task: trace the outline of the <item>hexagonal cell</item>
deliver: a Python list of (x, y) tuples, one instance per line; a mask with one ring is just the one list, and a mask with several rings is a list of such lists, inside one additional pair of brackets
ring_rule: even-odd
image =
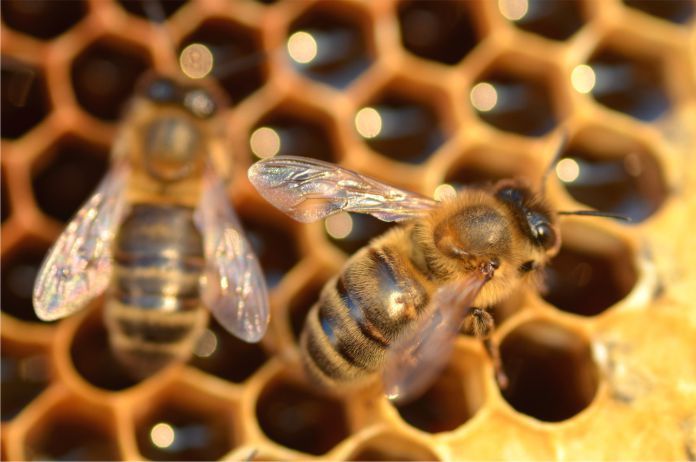
[(174, 388), (137, 418), (135, 431), (139, 450), (142, 455), (151, 460), (215, 460), (220, 458), (235, 446), (233, 421), (234, 411), (231, 403), (209, 396), (201, 397), (202, 390), (183, 388)]
[(319, 394), (309, 389), (283, 379), (276, 379), (268, 384), (261, 393), (256, 406), (256, 414), (259, 425), (265, 434), (277, 443), (296, 450), (315, 455), (320, 455), (327, 452), (349, 435), (347, 418), (343, 404), (337, 400)]
[(398, 6), (398, 17), (401, 36), (401, 42), (404, 48), (417, 56), (446, 64), (455, 64), (462, 60), (476, 45), (479, 40), (477, 29), (481, 23), (473, 17), (470, 11), (471, 2), (436, 2), (424, 0), (410, 0), (401, 2)]
[(440, 95), (432, 94), (437, 90), (425, 88), (418, 89), (412, 84), (405, 87), (397, 84), (393, 84), (375, 97), (356, 113), (355, 126), (358, 133), (372, 149), (392, 159), (411, 164), (418, 164), (423, 162), (445, 142), (446, 135), (443, 129), (442, 115), (434, 103), (438, 102)]
[(131, 378), (129, 372), (118, 360), (111, 349), (109, 342), (109, 334), (103, 323), (101, 310), (94, 310), (82, 322), (72, 339), (70, 347), (70, 355), (73, 366), (79, 375), (93, 386), (107, 390), (118, 391), (128, 388), (138, 383), (135, 379)]
[[(243, 382), (262, 366), (267, 357), (260, 345), (243, 342), (226, 330), (211, 316), (209, 326), (203, 333), (194, 351), (194, 355), (191, 364), (204, 371), (227, 380), (237, 383)], [(234, 361), (229, 360), (234, 357)]]
[(369, 41), (372, 33), (368, 17), (354, 5), (348, 3), (335, 1), (328, 4), (321, 2), (310, 8), (290, 25), (287, 46), (291, 63), (302, 73), (311, 78), (338, 88), (344, 88), (368, 68), (372, 60), (372, 45)]
[(328, 115), (315, 109), (309, 108), (298, 103), (292, 102), (277, 107), (264, 116), (255, 126), (250, 133), (249, 143), (251, 151), (256, 157), (266, 158), (278, 155), (289, 155), (309, 157), (330, 162), (336, 162), (338, 155), (334, 141), (332, 121)]
[(215, 64), (212, 73), (234, 104), (239, 102), (261, 87), (266, 81), (266, 62), (268, 58), (262, 47), (261, 38), (258, 32), (245, 26), (227, 19), (213, 18), (205, 21), (193, 32), (184, 38), (181, 42), (179, 52), (192, 43), (201, 43), (208, 47), (213, 55)]
[(25, 241), (17, 248), (3, 254), (2, 259), (0, 277), (2, 283), (0, 289), (1, 298), (0, 305), (3, 312), (23, 321), (42, 322), (34, 313), (32, 298), (34, 281), (48, 249), (48, 245), (32, 241)]
[(509, 404), (518, 411), (542, 421), (553, 422), (563, 421), (572, 417), (590, 405), (598, 388), (599, 378), (598, 368), (593, 360), (591, 346), (588, 340), (578, 333), (546, 320), (537, 320), (524, 323), (513, 330), (502, 341), (500, 349), (503, 366), (510, 382), (507, 388), (502, 391), (504, 397)]
[(468, 351), (459, 349), (454, 352), (450, 362), (437, 379), (420, 397), (408, 403), (397, 405), (397, 409), (402, 418), (411, 425), (421, 430), (431, 433), (444, 432), (454, 430), (472, 418), (483, 405), (485, 400), (485, 392), (483, 370), (480, 357)]
[(2, 383), (2, 389), (0, 411), (1, 420), (5, 422), (13, 418), (18, 414), (37, 396), (45, 389), (50, 379), (50, 369), (48, 353), (43, 347), (11, 341), (3, 338), (1, 351)]
[(25, 451), (28, 460), (62, 460), (66, 461), (89, 460), (120, 460), (122, 456), (119, 451), (114, 428), (107, 422), (90, 415), (85, 409), (86, 404), (70, 403), (65, 402), (42, 416), (42, 420), (30, 429), (25, 442)]
[(610, 44), (606, 44), (599, 47), (587, 63), (594, 74), (595, 83), (591, 90), (592, 97), (601, 104), (609, 108), (629, 115), (643, 121), (652, 121), (663, 115), (670, 107), (670, 103), (666, 89), (666, 82), (661, 58), (647, 55), (636, 55), (619, 50)]
[[(581, 28), (585, 19), (583, 15), (583, 2), (579, 0), (566, 0), (562, 1), (544, 0), (531, 0), (527, 2), (516, 2), (509, 0), (499, 2), (501, 11), (506, 18), (510, 19), (521, 29), (555, 40), (566, 40)], [(526, 10), (522, 11), (513, 7), (520, 3), (526, 4)], [(506, 8), (507, 4), (511, 6)]]
[(79, 103), (83, 108), (96, 117), (109, 121), (118, 119), (126, 102), (133, 93), (137, 80), (145, 71), (149, 65), (149, 57), (146, 51), (133, 44), (122, 42), (114, 38), (108, 37), (98, 40), (90, 45), (73, 60), (71, 68), (71, 80), (74, 92)]
[[(117, 0), (118, 4), (127, 11), (132, 14), (146, 19), (152, 22), (160, 22), (168, 18), (173, 14), (181, 7), (186, 4), (188, 0), (172, 0), (153, 2), (148, 2), (148, 0)], [(155, 5), (154, 10), (153, 9), (153, 4)]]
[(562, 246), (558, 255), (553, 258), (545, 270), (545, 280), (548, 289), (543, 298), (561, 310), (585, 316), (598, 315), (622, 299), (632, 290), (637, 280), (637, 272), (632, 251), (621, 239), (591, 226), (575, 223), (571, 226), (562, 226)]
[[(1, 85), (1, 102), (2, 118), (0, 122), (0, 129), (2, 138), (11, 139), (19, 138), (43, 120), (51, 110), (45, 79), (41, 70), (27, 64), (2, 56)], [(20, 2), (24, 4), (32, 4), (35, 2)], [(2, 2), (3, 8), (7, 2)]]
[(250, 211), (240, 211), (240, 217), (246, 236), (259, 260), (265, 275), (267, 284), (269, 288), (275, 287), (289, 270), (298, 262), (301, 257), (295, 244), (295, 237), (287, 230), (272, 222), (262, 220), (259, 215)]
[(696, 4), (691, 0), (673, 0), (669, 1), (659, 0), (623, 0), (623, 3), (628, 6), (639, 10), (650, 15), (670, 21), (682, 24), (686, 23), (693, 17), (696, 12)]
[(325, 281), (317, 280), (304, 285), (301, 290), (292, 297), (288, 304), (288, 313), (290, 325), (293, 334), (296, 341), (299, 341), (300, 335), (303, 329), (307, 315), (312, 306), (316, 303), (325, 284)]
[(84, 17), (87, 11), (85, 2), (80, 0), (35, 0), (31, 1), (17, 0), (5, 0), (0, 3), (3, 22), (12, 28), (40, 39), (51, 39), (56, 37), (69, 29)]
[(540, 77), (523, 75), (516, 71), (507, 70), (501, 67), (496, 67), (483, 75), (473, 87), (470, 93), (470, 101), (479, 117), (487, 123), (501, 130), (516, 133), (522, 135), (540, 137), (551, 131), (557, 123), (557, 118), (551, 98), (553, 93), (549, 82)]
[(572, 143), (563, 153), (556, 166), (556, 174), (572, 197), (576, 200), (600, 211), (615, 213), (629, 218), (634, 222), (640, 222), (652, 216), (667, 198), (668, 190), (659, 163), (647, 150), (631, 140), (617, 139), (609, 134), (596, 130), (585, 137), (587, 142)]
[(480, 146), (472, 149), (461, 156), (461, 160), (450, 166), (445, 174), (444, 183), (450, 184), (457, 190), (463, 187), (480, 187), (493, 184), (502, 179), (519, 178), (525, 179), (532, 183), (538, 180), (538, 170), (533, 162), (521, 161), (518, 155), (503, 151), (494, 147)]
[(106, 148), (91, 144), (72, 137), (68, 137), (60, 140), (50, 153), (41, 159), (41, 163), (37, 163), (32, 174), (32, 187), (36, 201), (40, 209), (48, 215), (63, 222), (68, 222), (79, 208), (92, 194), (108, 169), (108, 152)]
[(366, 245), (373, 239), (381, 235), (396, 224), (393, 222), (385, 222), (366, 214), (342, 213), (328, 218), (324, 222), (325, 234), (331, 243), (349, 255), (351, 255)]
[(361, 443), (346, 460), (353, 461), (436, 461), (440, 458), (433, 453), (431, 449), (421, 444), (406, 437), (394, 434), (382, 434)]
[(9, 190), (7, 186), (6, 180), (5, 169), (2, 169), (1, 173), (0, 182), (0, 212), (1, 222), (4, 223), (9, 217), (11, 213), (11, 205), (9, 195)]

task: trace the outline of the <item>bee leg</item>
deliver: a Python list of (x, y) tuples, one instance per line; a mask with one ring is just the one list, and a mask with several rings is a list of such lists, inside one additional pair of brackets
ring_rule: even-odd
[(498, 345), (491, 340), (490, 336), (494, 329), (495, 324), (492, 315), (487, 311), (481, 308), (471, 307), (465, 318), (464, 325), (464, 331), (482, 341), (485, 349), (493, 363), (497, 382), (502, 390), (508, 386), (508, 379), (502, 367)]

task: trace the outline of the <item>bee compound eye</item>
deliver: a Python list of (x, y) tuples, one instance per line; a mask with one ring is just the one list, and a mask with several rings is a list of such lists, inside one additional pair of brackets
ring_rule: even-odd
[(548, 249), (554, 246), (556, 241), (555, 233), (551, 227), (546, 223), (540, 223), (535, 226), (534, 231), (535, 236), (537, 243), (541, 245), (544, 249)]
[(184, 98), (184, 105), (191, 113), (200, 118), (206, 118), (212, 116), (216, 110), (216, 105), (212, 98), (203, 90), (198, 89), (188, 92)]
[(164, 78), (158, 78), (149, 85), (147, 89), (147, 96), (154, 101), (161, 102), (173, 102), (176, 96), (176, 88), (174, 84), (171, 80)]

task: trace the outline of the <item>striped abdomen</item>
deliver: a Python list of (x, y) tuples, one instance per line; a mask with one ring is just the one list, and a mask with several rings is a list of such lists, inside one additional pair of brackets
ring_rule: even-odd
[(195, 343), (207, 321), (207, 312), (201, 308), (199, 285), (204, 263), (202, 239), (193, 221), (193, 209), (187, 207), (140, 204), (135, 204), (121, 226), (116, 240), (114, 252), (114, 278), (109, 299), (106, 304), (105, 319), (110, 335), (111, 346), (117, 356), (135, 377), (144, 377), (150, 375), (173, 360), (186, 360), (190, 355)]
[(417, 316), (424, 307), (429, 297), (424, 275), (413, 264), (399, 243), (408, 238), (402, 235), (406, 231), (396, 228), (393, 232), (369, 246), (362, 249), (350, 259), (340, 275), (328, 282), (308, 316), (301, 340), (306, 367), (313, 378), (321, 384), (328, 386), (339, 384), (357, 384), (381, 368), (386, 348)]

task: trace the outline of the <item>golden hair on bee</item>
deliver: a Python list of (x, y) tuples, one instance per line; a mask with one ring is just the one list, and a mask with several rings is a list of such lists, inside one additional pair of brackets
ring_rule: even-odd
[(268, 299), (264, 276), (227, 196), (224, 185), (231, 175), (231, 160), (220, 110), (227, 101), (213, 81), (194, 81), (182, 75), (147, 75), (138, 86), (137, 91), (123, 118), (112, 152), (112, 167), (94, 193), (76, 214), (47, 255), (36, 279), (33, 296), (34, 307), (39, 319), (52, 320), (67, 316), (83, 308), (92, 299), (105, 291), (104, 316), (112, 349), (133, 377), (145, 378), (174, 361), (187, 361), (207, 322), (209, 312), (232, 334), (247, 342), (258, 342), (265, 333), (269, 320)]
[(539, 193), (521, 179), (504, 180), (481, 188), (463, 188), (456, 196), (439, 202), (416, 194), (400, 190), (339, 166), (312, 159), (282, 156), (256, 162), (249, 170), (249, 179), (263, 197), (293, 218), (302, 222), (316, 221), (340, 211), (366, 213), (385, 221), (399, 221), (403, 224), (374, 239), (350, 258), (339, 274), (327, 283), (309, 314), (301, 338), (302, 355), (309, 375), (318, 383), (333, 389), (362, 386), (381, 374), (387, 395), (396, 399), (408, 399), (423, 391), (445, 364), (460, 328), (481, 339), (493, 362), (499, 384), (504, 387), (507, 380), (500, 365), (497, 348), (490, 339), (494, 324), (489, 309), (521, 284), (538, 281), (539, 272), (560, 249), (560, 241), (556, 215), (543, 196), (543, 187)]

